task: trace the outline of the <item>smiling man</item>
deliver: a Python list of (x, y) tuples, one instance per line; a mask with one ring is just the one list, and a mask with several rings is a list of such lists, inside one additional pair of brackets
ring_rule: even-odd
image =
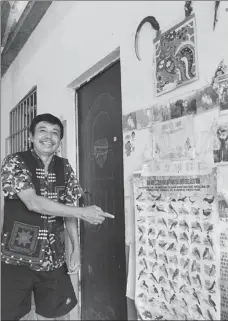
[(113, 215), (104, 212), (95, 205), (81, 208), (76, 206), (79, 199), (83, 193), (79, 183), (67, 159), (61, 158), (55, 155), (64, 133), (61, 121), (56, 117), (50, 114), (41, 114), (34, 118), (30, 127), (30, 139), (33, 144), (33, 149), (25, 152), (20, 152), (7, 156), (3, 162), (2, 169), (2, 183), (5, 200), (4, 205), (4, 222), (2, 232), (1, 258), (2, 262), (1, 274), (2, 272), (1, 285), (2, 289), (1, 306), (2, 320), (19, 320), (31, 310), (31, 295), (33, 290), (37, 314), (39, 319), (52, 319), (61, 318), (74, 308), (77, 302), (66, 264), (64, 234), (64, 222), (71, 241), (73, 250), (70, 256), (70, 272), (77, 272), (80, 264), (80, 254), (77, 231), (76, 218), (84, 220), (92, 224), (101, 224), (106, 217), (113, 218)]

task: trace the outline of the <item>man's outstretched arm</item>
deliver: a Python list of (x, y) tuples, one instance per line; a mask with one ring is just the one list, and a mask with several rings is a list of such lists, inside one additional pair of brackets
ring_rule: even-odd
[(108, 213), (103, 212), (100, 208), (94, 205), (85, 207), (74, 207), (56, 202), (46, 198), (42, 196), (37, 195), (33, 188), (28, 188), (30, 189), (23, 190), (17, 194), (18, 196), (23, 202), (29, 210), (45, 215), (57, 216), (64, 217), (69, 217), (78, 218), (86, 221), (92, 224), (99, 224), (103, 222), (105, 218), (114, 218), (114, 216)]
[(4, 159), (1, 170), (3, 193), (6, 198), (15, 198), (16, 194), (22, 201), (29, 210), (45, 215), (57, 216), (64, 217), (72, 217), (81, 219), (86, 221), (92, 224), (99, 224), (103, 222), (106, 217), (113, 218), (113, 216), (107, 213), (105, 213), (98, 207), (93, 205), (88, 207), (81, 208), (73, 207), (59, 203), (44, 197), (36, 194), (35, 188), (32, 182), (31, 173), (27, 168), (24, 162), (16, 155), (9, 155)]

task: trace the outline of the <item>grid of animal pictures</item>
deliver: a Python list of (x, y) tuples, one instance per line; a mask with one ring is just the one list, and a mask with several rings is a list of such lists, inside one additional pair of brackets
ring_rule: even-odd
[(142, 176), (138, 174), (134, 174), (134, 188), (136, 239), (136, 282), (135, 301), (142, 320), (220, 320), (220, 304), (219, 285), (220, 270), (219, 253), (215, 250), (217, 239), (218, 214), (216, 208), (216, 170), (209, 175), (191, 176), (171, 176)]

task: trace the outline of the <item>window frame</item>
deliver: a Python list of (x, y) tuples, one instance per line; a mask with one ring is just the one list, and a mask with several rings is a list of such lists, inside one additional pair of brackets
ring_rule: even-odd
[(10, 111), (9, 120), (9, 130), (10, 134), (8, 138), (7, 155), (9, 151), (11, 153), (26, 151), (31, 148), (31, 143), (29, 139), (29, 128), (32, 120), (37, 114), (37, 86), (35, 86), (26, 94), (14, 108)]

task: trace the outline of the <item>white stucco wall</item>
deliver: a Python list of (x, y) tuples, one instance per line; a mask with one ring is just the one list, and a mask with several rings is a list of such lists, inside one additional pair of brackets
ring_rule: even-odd
[[(1, 149), (3, 157), (5, 151), (4, 140), (9, 134), (9, 112), (33, 86), (37, 84), (38, 98), (38, 113), (48, 111), (66, 119), (68, 123), (68, 133), (72, 139), (68, 143), (68, 156), (73, 166), (75, 165), (75, 158), (74, 123), (74, 96), (72, 90), (67, 89), (67, 85), (94, 64), (119, 46), (121, 51), (122, 87), (122, 103), (123, 113), (146, 107), (155, 101), (152, 72), (151, 68), (153, 47), (152, 43), (155, 33), (148, 24), (142, 28), (139, 42), (142, 61), (137, 60), (134, 51), (134, 34), (139, 23), (146, 15), (154, 15), (159, 22), (162, 30), (167, 29), (184, 18), (184, 3), (177, 1), (168, 2), (151, 1), (108, 1), (57, 1), (52, 3), (49, 9), (19, 54), (2, 79), (2, 112), (1, 135), (3, 143)], [(227, 51), (228, 43), (226, 38), (228, 27), (228, 14), (225, 10), (227, 3), (221, 2), (218, 15), (219, 19), (215, 32), (212, 31), (214, 2), (205, 1), (194, 2), (194, 11), (196, 16), (198, 39), (198, 55), (200, 76), (199, 80), (179, 89), (179, 93), (195, 88), (206, 81), (210, 81), (211, 76), (219, 61)], [(165, 95), (167, 99), (176, 94), (174, 91)], [(160, 96), (157, 101), (164, 99)]]
[[(75, 131), (74, 92), (66, 86), (120, 45), (122, 93), (122, 109), (124, 114), (140, 109), (148, 107), (157, 102), (172, 98), (194, 89), (198, 89), (210, 81), (219, 62), (225, 56), (228, 61), (228, 43), (227, 39), (228, 27), (228, 5), (226, 1), (221, 1), (218, 13), (218, 22), (213, 32), (214, 2), (210, 1), (194, 1), (193, 6), (196, 17), (197, 35), (197, 44), (199, 72), (199, 80), (193, 82), (174, 91), (156, 98), (154, 92), (152, 64), (153, 44), (152, 42), (156, 32), (148, 25), (144, 25), (140, 33), (139, 49), (142, 61), (137, 60), (134, 50), (134, 39), (137, 26), (145, 16), (152, 15), (158, 20), (162, 31), (166, 30), (184, 19), (184, 1), (65, 1), (54, 1), (41, 21), (3, 78), (1, 102), (2, 113), (1, 122), (1, 152), (3, 157), (5, 153), (4, 139), (9, 135), (9, 112), (28, 92), (33, 86), (37, 84), (37, 93), (38, 113), (49, 112), (67, 120), (67, 137), (69, 137), (67, 144), (68, 157), (73, 167), (75, 167)], [(141, 144), (141, 146), (129, 160), (124, 163), (125, 185), (125, 192), (128, 193), (128, 179), (132, 172), (137, 169), (141, 162), (141, 156), (145, 145)], [(146, 143), (141, 130), (141, 141)]]

